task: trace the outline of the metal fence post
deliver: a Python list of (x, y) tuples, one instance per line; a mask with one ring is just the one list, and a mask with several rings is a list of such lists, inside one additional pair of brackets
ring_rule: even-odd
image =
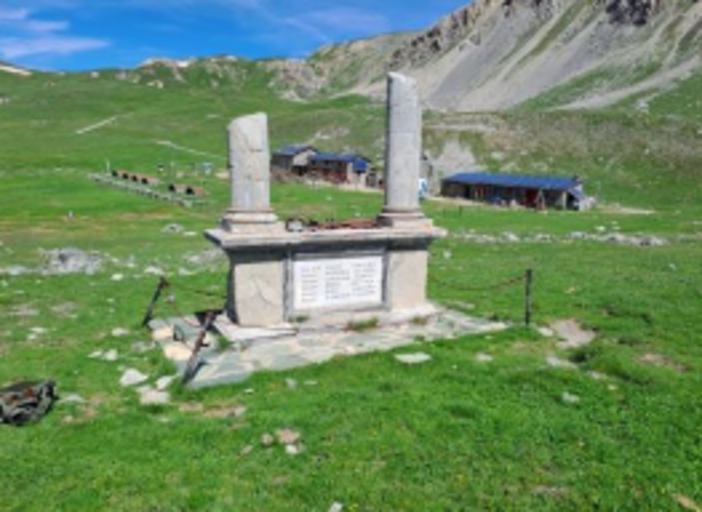
[(525, 323), (528, 328), (531, 324), (532, 310), (532, 299), (533, 277), (533, 269), (527, 269), (525, 277)]

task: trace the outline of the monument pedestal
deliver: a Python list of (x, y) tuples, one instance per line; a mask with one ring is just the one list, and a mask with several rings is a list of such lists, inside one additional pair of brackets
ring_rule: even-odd
[(280, 326), (293, 321), (337, 311), (387, 311), (418, 308), (426, 305), (426, 289), (429, 245), (436, 239), (445, 235), (444, 231), (436, 228), (428, 221), (422, 225), (404, 228), (384, 228), (360, 230), (337, 230), (293, 233), (285, 231), (277, 233), (261, 232), (241, 232), (219, 229), (208, 231), (205, 236), (228, 253), (230, 265), (228, 316), (240, 327), (263, 327)]

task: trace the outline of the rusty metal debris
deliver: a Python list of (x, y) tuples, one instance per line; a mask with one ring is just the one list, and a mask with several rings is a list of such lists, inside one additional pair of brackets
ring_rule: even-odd
[(206, 336), (212, 325), (217, 317), (221, 312), (209, 311), (206, 314), (202, 327), (202, 329), (196, 341), (190, 358), (187, 364), (182, 381), (185, 385), (196, 375), (200, 367), (200, 353), (203, 348), (207, 348), (210, 346), (206, 342)]
[(291, 232), (315, 232), (324, 231), (347, 230), (357, 230), (378, 229), (382, 227), (377, 219), (360, 219), (338, 220), (330, 220), (322, 221), (298, 219), (294, 218), (286, 221), (286, 229)]

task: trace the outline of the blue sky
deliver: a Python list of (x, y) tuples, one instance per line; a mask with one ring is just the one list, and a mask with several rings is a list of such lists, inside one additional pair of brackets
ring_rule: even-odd
[(468, 0), (351, 0), (173, 0), (0, 0), (0, 60), (37, 68), (71, 70), (107, 67), (132, 67), (150, 57), (180, 58), (224, 54), (255, 58), (280, 56), (303, 57), (325, 44), (393, 31), (413, 30), (427, 27), (441, 17), (466, 4)]

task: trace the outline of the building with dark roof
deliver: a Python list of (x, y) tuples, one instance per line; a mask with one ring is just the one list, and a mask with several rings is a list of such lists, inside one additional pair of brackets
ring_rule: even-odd
[(324, 153), (319, 153), (310, 158), (309, 169), (309, 174), (323, 180), (335, 183), (364, 184), (371, 167), (370, 160), (360, 155), (348, 154)]
[(289, 145), (281, 148), (273, 153), (271, 165), (273, 170), (285, 172), (294, 172), (301, 175), (307, 170), (311, 158), (318, 153), (314, 147), (307, 145)]
[(519, 205), (525, 207), (538, 209), (553, 208), (580, 210), (589, 209), (592, 205), (592, 199), (585, 194), (582, 181), (577, 177), (560, 177), (515, 175), (479, 172), (472, 173), (462, 172), (451, 176), (442, 180), (442, 195), (446, 197), (460, 198), (499, 205)]

